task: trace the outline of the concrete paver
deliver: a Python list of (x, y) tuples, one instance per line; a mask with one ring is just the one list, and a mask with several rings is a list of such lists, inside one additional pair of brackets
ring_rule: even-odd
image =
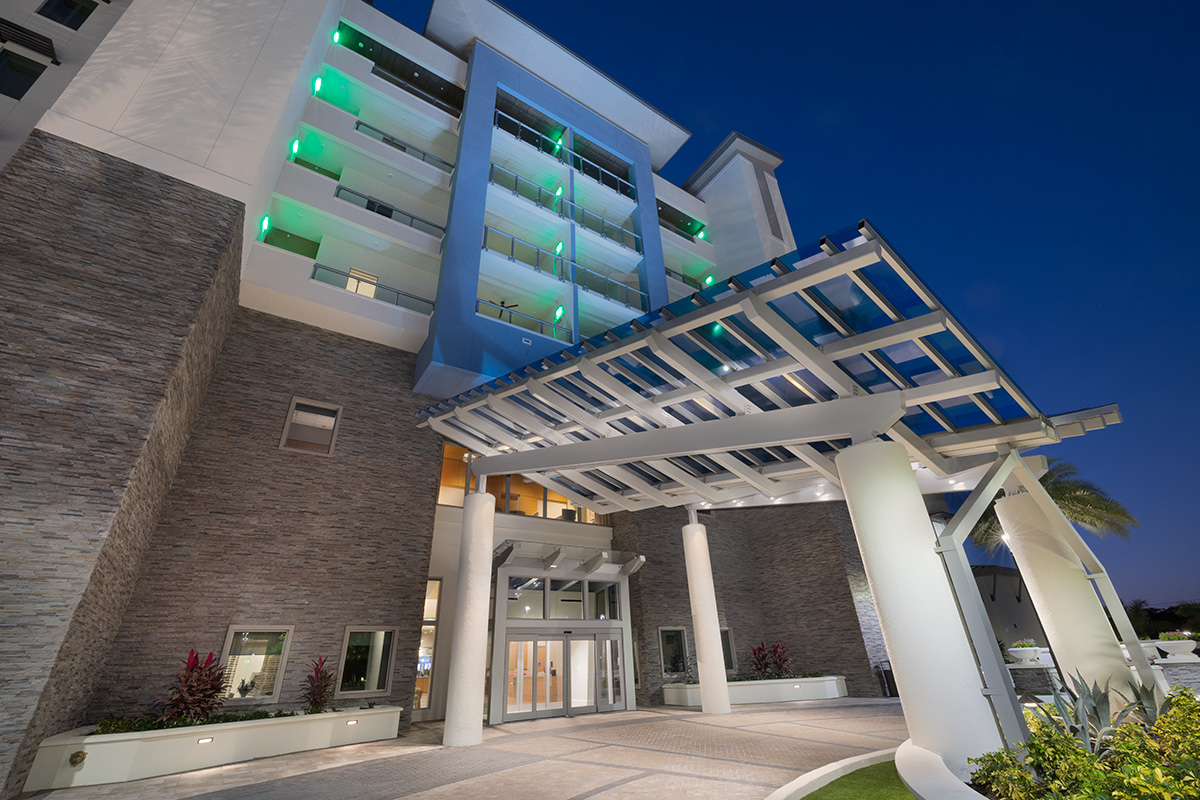
[(735, 706), (730, 715), (706, 716), (691, 709), (661, 708), (570, 718), (531, 720), (486, 729), (483, 744), (465, 748), (441, 747), (441, 723), (419, 723), (394, 740), (290, 755), (128, 783), (57, 790), (30, 795), (30, 800), (155, 800), (326, 800), (331, 797), (352, 797), (357, 800), (515, 798), (526, 800), (631, 800), (666, 797), (759, 799), (806, 771), (846, 757), (895, 746), (908, 736), (897, 700), (843, 699)]

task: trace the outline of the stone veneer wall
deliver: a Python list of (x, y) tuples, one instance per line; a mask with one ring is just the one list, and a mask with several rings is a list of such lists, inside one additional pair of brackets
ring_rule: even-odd
[[(707, 528), (720, 621), (732, 631), (737, 673), (751, 673), (750, 648), (781, 639), (789, 646), (795, 672), (815, 671), (846, 676), (848, 692), (855, 696), (879, 696), (882, 692), (873, 665), (887, 656), (845, 503), (822, 503), (718, 511), (698, 517)], [(685, 509), (659, 509), (613, 515), (614, 548), (647, 554), (647, 563), (630, 580), (631, 610), (639, 655), (638, 702), (645, 705), (661, 704), (663, 679), (658, 628), (679, 626), (687, 631), (690, 652), (694, 652), (681, 529), (687, 520)]]
[[(260, 630), (295, 625), (278, 704), (267, 708), (297, 708), (303, 679), (313, 659), (324, 655), (336, 671), (347, 625), (399, 627), (391, 695), (369, 700), (402, 705), (409, 720), (441, 462), (441, 436), (416, 427), (416, 413), (434, 400), (411, 392), (415, 355), (247, 309), (239, 309), (117, 639), (109, 654), (91, 716), (146, 713), (190, 649), (221, 653), (229, 624)], [(332, 456), (278, 448), (292, 396), (343, 406)], [(254, 708), (253, 701), (234, 701), (225, 710)]]
[(0, 174), (0, 256), (4, 273), (0, 319), (0, 477), (5, 487), (0, 503), (4, 564), (0, 590), (0, 693), (6, 709), (0, 720), (0, 797), (19, 793), (40, 739), (80, 725), (122, 615), (236, 306), (243, 208), (240, 203), (36, 130)]

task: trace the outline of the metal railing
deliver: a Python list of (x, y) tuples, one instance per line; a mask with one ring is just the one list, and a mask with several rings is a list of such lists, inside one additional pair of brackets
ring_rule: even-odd
[(475, 313), (490, 316), (492, 312), (496, 312), (496, 318), (517, 326), (552, 338), (569, 342), (573, 341), (572, 332), (570, 328), (554, 324), (520, 312), (516, 312), (492, 302), (477, 298)]
[[(358, 276), (317, 263), (314, 267), (310, 279), (398, 306), (426, 314), (432, 314), (435, 302)], [(356, 288), (360, 285), (374, 286), (374, 293), (370, 296)], [(348, 288), (350, 281), (355, 281), (355, 288)]]
[(705, 288), (699, 281), (673, 269), (666, 267), (665, 270), (667, 275), (689, 286), (698, 290)]
[(620, 225), (584, 208), (554, 192), (548, 190), (529, 180), (493, 163), (490, 168), (489, 178), (491, 182), (562, 216), (624, 247), (640, 254), (642, 250), (641, 237)]
[(532, 267), (537, 271), (546, 272), (562, 280), (570, 282), (632, 308), (648, 310), (648, 296), (636, 288), (536, 246), (523, 240), (485, 225), (483, 237), (483, 248)]
[(626, 180), (607, 170), (566, 147), (562, 142), (546, 136), (538, 131), (497, 109), (494, 115), (494, 126), (511, 134), (516, 138), (556, 158), (563, 163), (569, 163), (572, 168), (620, 194), (636, 201), (637, 197), (636, 187)]
[(400, 210), (382, 201), (339, 184), (335, 191), (335, 197), (352, 203), (373, 212), (408, 225), (427, 234), (440, 238), (444, 236), (445, 231), (443, 227), (424, 219)]
[(462, 110), (449, 104), (398, 76), (374, 64), (371, 70), (373, 74), (415, 95), (441, 110), (457, 118), (461, 116)]
[(376, 127), (361, 121), (357, 121), (354, 129), (420, 160), (433, 165), (449, 173), (453, 172), (454, 166), (447, 162)]
[(698, 241), (696, 240), (707, 242), (707, 239), (703, 237), (698, 237), (685, 231), (670, 223), (659, 218), (660, 226), (675, 234), (692, 242)]

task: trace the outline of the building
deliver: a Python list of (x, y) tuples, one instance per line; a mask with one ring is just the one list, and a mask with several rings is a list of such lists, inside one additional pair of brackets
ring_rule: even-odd
[[(477, 726), (483, 710), (464, 687), (491, 664), (486, 713), (490, 722), (660, 703), (662, 682), (687, 678), (698, 648), (699, 671), (746, 672), (752, 645), (784, 638), (799, 670), (844, 674), (852, 695), (881, 694), (888, 656), (851, 515), (830, 482), (834, 457), (852, 438), (742, 456), (713, 454), (713, 467), (627, 469), (626, 483), (539, 468), (484, 473), (496, 516), (483, 589), (459, 587), (474, 454), (492, 458), (549, 418), (469, 391), (480, 384), (518, 383), (631, 335), (666, 313), (830, 260), (856, 270), (861, 249), (903, 264), (866, 223), (798, 249), (775, 176), (782, 157), (734, 133), (679, 187), (657, 174), (689, 135), (676, 122), (490, 0), (435, 0), (423, 35), (356, 0), (251, 0), (231, 6), (144, 0), (127, 9), (79, 0), (47, 0), (7, 24), (0, 84), (12, 98), (3, 125), (30, 129), (0, 175), (0, 244), (7, 261), (3, 364), (5, 535), (3, 720), (0, 763), (10, 763), (4, 796), (18, 792), (38, 741), (103, 715), (144, 713), (188, 649), (219, 651), (229, 666), (229, 706), (294, 705), (309, 661), (327, 655), (339, 668), (339, 695), (411, 706), (411, 718), (441, 718), (458, 696)], [(922, 491), (970, 488), (1001, 446), (1033, 447), (1118, 420), (1116, 409), (1047, 420), (940, 309), (893, 309), (886, 341), (850, 327), (830, 299), (824, 324), (840, 347), (827, 363), (944, 331), (963, 349), (937, 363), (965, 400), (922, 385), (885, 358), (855, 374), (833, 365), (812, 401), (851, 397), (889, 379), (926, 399), (905, 443), (932, 465)], [(691, 518), (706, 523), (716, 605), (703, 630), (694, 630), (682, 490), (728, 498)], [(32, 32), (61, 41), (52, 8), (76, 13), (95, 51), (68, 81)], [(449, 645), (470, 625), (487, 656), (452, 670)], [(587, 408), (567, 405), (553, 432), (587, 427)], [(479, 608), (494, 612), (488, 647)], [(684, 371), (675, 388), (712, 379)]]

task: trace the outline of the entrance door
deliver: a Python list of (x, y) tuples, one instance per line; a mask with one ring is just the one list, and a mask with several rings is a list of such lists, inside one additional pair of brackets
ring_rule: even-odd
[(625, 709), (625, 698), (623, 692), (623, 673), (621, 655), (621, 638), (615, 635), (604, 634), (596, 636), (597, 663), (597, 710), (602, 711), (621, 710)]
[(565, 686), (564, 685), (564, 638), (541, 637), (526, 639), (509, 638), (507, 645), (508, 649), (505, 707), (505, 719), (509, 720), (560, 715), (564, 713)]
[(569, 670), (569, 685), (570, 701), (568, 715), (597, 712), (596, 695), (596, 665), (595, 650), (596, 642), (594, 636), (572, 636), (569, 640), (570, 661)]

